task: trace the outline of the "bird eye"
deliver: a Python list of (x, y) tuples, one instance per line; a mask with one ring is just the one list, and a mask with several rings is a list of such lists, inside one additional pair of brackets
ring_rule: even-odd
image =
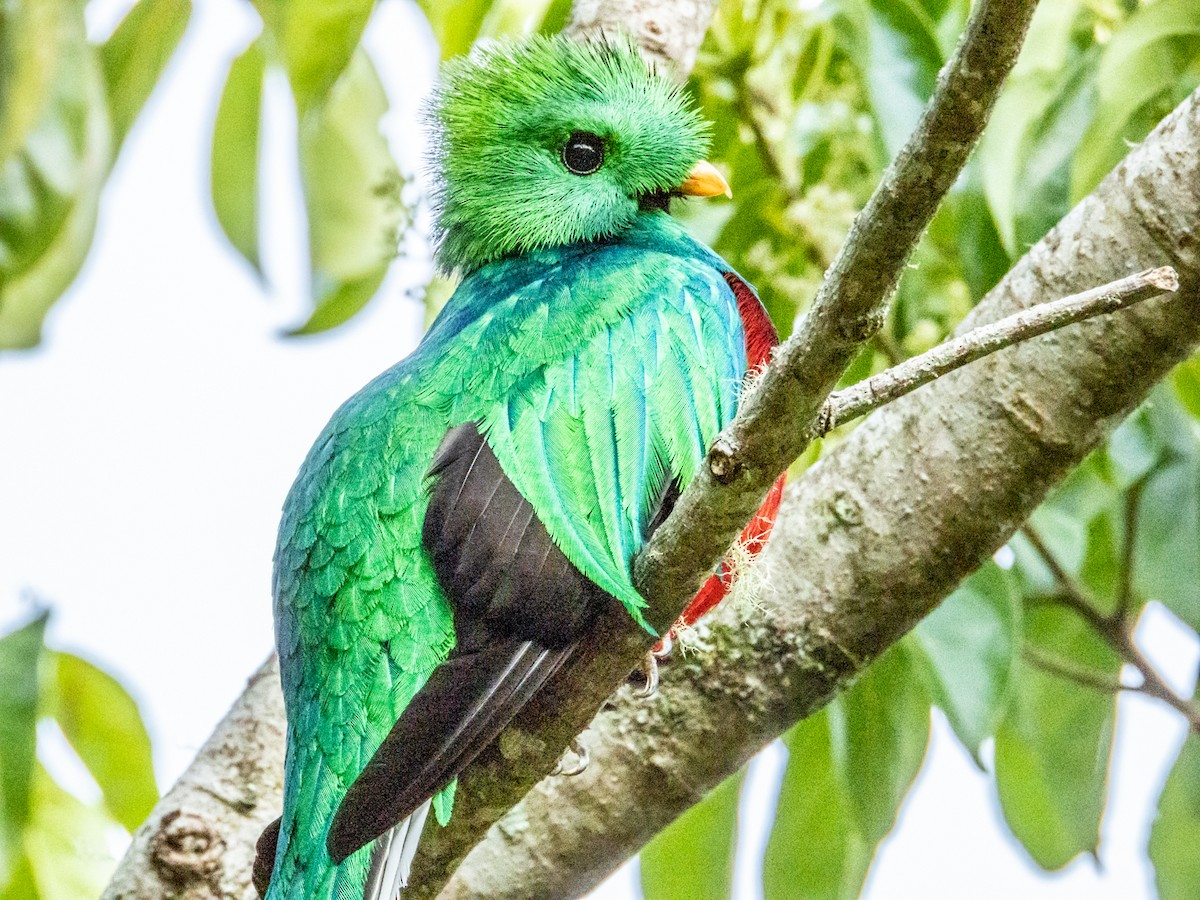
[(573, 132), (562, 151), (561, 156), (563, 163), (571, 173), (582, 176), (590, 175), (600, 168), (604, 160), (604, 147), (602, 139), (597, 135), (586, 132)]

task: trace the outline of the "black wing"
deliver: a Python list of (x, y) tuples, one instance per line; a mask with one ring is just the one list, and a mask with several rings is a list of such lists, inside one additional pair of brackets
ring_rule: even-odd
[(328, 840), (329, 853), (338, 862), (402, 820), (458, 775), (499, 733), (564, 662), (604, 604), (615, 601), (581, 573), (556, 546), (530, 505), (506, 476), (479, 429), (471, 423), (451, 430), (444, 439), (429, 470), (432, 487), (422, 538), (453, 611), (457, 647), (413, 699), (348, 792), (334, 818)]

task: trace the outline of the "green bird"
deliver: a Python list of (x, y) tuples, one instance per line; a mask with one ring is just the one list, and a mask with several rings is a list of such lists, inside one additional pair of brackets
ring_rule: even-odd
[(449, 821), (457, 777), (566, 661), (607, 604), (619, 603), (642, 627), (645, 602), (632, 583), (631, 562), (705, 459), (706, 448), (735, 414), (744, 375), (765, 360), (776, 335), (754, 294), (715, 253), (690, 237), (666, 212), (672, 197), (729, 193), (724, 179), (703, 159), (707, 126), (677, 85), (653, 72), (628, 42), (587, 43), (541, 38), (495, 45), (449, 63), (434, 99), (437, 262), (463, 280), (416, 351), (363, 388), (335, 413), (304, 462), (284, 505), (275, 559), (274, 609), (287, 719), (284, 813), (260, 840), (255, 882), (270, 900), (394, 900), (405, 883), (427, 813)]

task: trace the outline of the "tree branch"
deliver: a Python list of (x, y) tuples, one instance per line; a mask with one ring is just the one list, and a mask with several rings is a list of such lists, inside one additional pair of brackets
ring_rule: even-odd
[(1022, 658), (1031, 666), (1044, 672), (1107, 695), (1114, 695), (1123, 691), (1138, 690), (1137, 686), (1127, 685), (1118, 678), (1090, 670), (1062, 661), (1049, 654), (1031, 646), (1025, 646), (1021, 652)]
[(986, 355), (1068, 325), (1124, 308), (1178, 289), (1178, 276), (1170, 266), (1145, 271), (1088, 291), (1013, 314), (998, 322), (974, 329), (848, 388), (832, 392), (824, 403), (815, 428), (815, 436), (822, 436), (845, 422), (867, 414), (932, 381)]
[[(1130, 689), (1161, 700), (1183, 715), (1194, 732), (1200, 735), (1200, 708), (1171, 689), (1136, 644), (1133, 637), (1136, 620), (1131, 617), (1131, 609), (1126, 602), (1120, 602), (1125, 593), (1119, 594), (1117, 611), (1111, 616), (1103, 615), (1085, 594), (1079, 585), (1065, 570), (1033, 528), (1027, 524), (1023, 530), (1039, 555), (1051, 570), (1065, 593), (1047, 599), (1072, 610), (1085, 620), (1125, 663), (1135, 669), (1141, 677), (1141, 683)], [(1128, 489), (1133, 492), (1140, 488), (1137, 484)], [(1122, 586), (1127, 577), (1122, 573)]]
[(637, 702), (623, 689), (581, 736), (593, 762), (580, 777), (545, 779), (499, 822), (458, 868), (444, 898), (568, 897), (587, 891), (775, 736), (818, 708), (861, 668), (894, 642), (1004, 542), (1062, 477), (1102, 440), (1168, 370), (1200, 341), (1200, 245), (1194, 227), (1200, 211), (1200, 91), (1163, 122), (1094, 192), (1027, 254), (962, 324), (960, 333), (1050, 298), (1169, 259), (1180, 273), (1180, 294), (1042, 336), (981, 360), (904, 397), (874, 414), (788, 488), (773, 537), (751, 573), (767, 613), (744, 623), (728, 604), (706, 622), (713, 649), (664, 666), (659, 695), (651, 702)]
[(578, 39), (594, 39), (624, 33), (633, 36), (637, 41), (644, 57), (681, 79), (685, 79), (695, 63), (697, 53), (716, 5), (716, 0), (601, 0), (574, 0), (571, 20), (564, 32)]
[[(980, 0), (917, 128), (858, 219), (798, 333), (778, 350), (756, 390), (742, 401), (736, 419), (709, 451), (707, 464), (684, 491), (671, 514), (634, 562), (634, 583), (647, 602), (646, 619), (664, 633), (753, 514), (771, 483), (803, 450), (819, 407), (858, 348), (877, 330), (883, 308), (913, 248), (967, 158), (1015, 59), (1036, 0)], [(448, 827), (426, 834), (405, 898), (433, 897), (465, 854), (500, 816), (551, 770), (565, 747), (641, 660), (648, 646), (646, 635), (617, 610), (598, 626), (596, 640), (576, 653), (572, 663), (502, 735), (495, 752), (485, 753), (462, 774), (454, 818)]]
[(101, 900), (206, 900), (254, 896), (249, 880), (257, 840), (264, 827), (279, 814), (283, 787), (284, 739), (284, 713), (277, 661), (273, 655), (251, 678), (246, 689), (199, 752), (195, 760), (135, 834), (132, 843)]

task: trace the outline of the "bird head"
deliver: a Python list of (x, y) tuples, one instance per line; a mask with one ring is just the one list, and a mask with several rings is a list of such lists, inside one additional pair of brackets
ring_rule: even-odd
[(437, 255), (442, 269), (469, 272), (493, 260), (528, 251), (616, 237), (634, 223), (640, 211), (665, 207), (670, 196), (729, 194), (728, 185), (713, 166), (703, 161), (708, 127), (678, 85), (653, 71), (629, 42), (583, 43), (560, 37), (537, 37), (520, 42), (498, 42), (447, 63), (431, 106), (435, 137), (433, 161), (438, 181), (435, 196)]

